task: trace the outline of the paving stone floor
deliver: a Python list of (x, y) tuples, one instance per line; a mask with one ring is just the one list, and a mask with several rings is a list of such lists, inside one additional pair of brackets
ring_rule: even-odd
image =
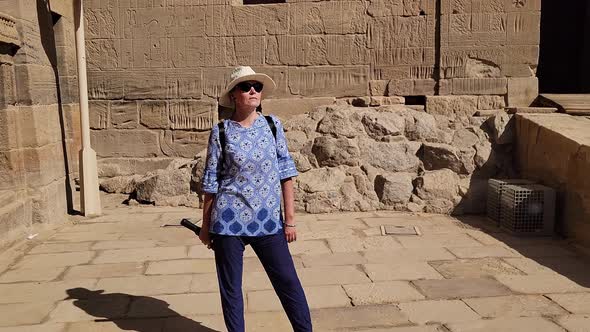
[[(298, 215), (299, 240), (290, 246), (297, 268), (308, 298), (316, 331), (399, 331), (418, 332), (515, 331), (524, 332), (557, 331), (590, 332), (590, 267), (588, 258), (578, 254), (562, 240), (549, 238), (520, 238), (504, 234), (482, 217), (462, 217), (458, 219), (446, 216), (387, 212)], [(178, 223), (182, 217), (199, 218), (199, 209), (123, 206), (115, 195), (107, 200), (104, 215), (97, 218), (72, 217), (70, 223), (42, 232), (35, 238), (0, 252), (0, 332), (15, 331), (71, 332), (78, 331), (224, 331), (212, 252), (204, 247), (192, 233), (182, 227), (160, 227), (167, 223)], [(248, 331), (290, 331), (290, 326), (263, 270), (252, 250), (245, 252), (244, 288)], [(418, 226), (423, 235), (382, 236), (380, 225)]]

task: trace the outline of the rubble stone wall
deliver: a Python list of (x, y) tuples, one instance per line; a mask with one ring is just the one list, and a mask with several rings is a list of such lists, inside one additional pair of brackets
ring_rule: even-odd
[(44, 1), (27, 1), (14, 0), (0, 2), (0, 248), (16, 236), (21, 240), (26, 232), (36, 225), (66, 221), (68, 209), (72, 207), (73, 187), (70, 182), (77, 174), (77, 154), (79, 147), (79, 117), (73, 23), (71, 1), (52, 1), (54, 17)]
[(516, 134), (517, 140), (515, 156), (520, 171), (524, 177), (536, 180), (555, 189), (557, 193), (557, 206), (556, 217), (558, 231), (574, 239), (578, 243), (590, 249), (590, 134), (587, 130), (590, 126), (590, 118), (560, 114), (538, 115), (524, 114), (516, 116)]
[(433, 99), (426, 111), (434, 114), (454, 112), (468, 113), (501, 105), (528, 106), (538, 93), (535, 73), (539, 57), (540, 0), (392, 0), (316, 1), (290, 0), (279, 4), (244, 5), (238, 0), (86, 1), (87, 39), (93, 144), (101, 161), (100, 177), (125, 174), (130, 164), (141, 162), (143, 169), (156, 169), (178, 157), (190, 158), (204, 148), (209, 129), (218, 117), (215, 101), (225, 86), (229, 71), (236, 65), (248, 65), (273, 77), (279, 85), (275, 95), (262, 105), (266, 113), (274, 113), (285, 119), (308, 111), (319, 105), (333, 104), (352, 97), (372, 98), (368, 104), (383, 104), (398, 96), (450, 96), (454, 98)]

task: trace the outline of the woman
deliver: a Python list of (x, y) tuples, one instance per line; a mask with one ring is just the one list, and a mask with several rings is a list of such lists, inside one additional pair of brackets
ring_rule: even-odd
[[(220, 99), (221, 106), (235, 108), (232, 117), (212, 129), (209, 141), (207, 159), (203, 180), (204, 201), (202, 230), (199, 237), (202, 242), (214, 250), (223, 311), (225, 323), (229, 332), (245, 332), (242, 287), (243, 253), (246, 245), (251, 245), (263, 265), (295, 331), (312, 331), (310, 313), (303, 289), (297, 275), (287, 244), (296, 240), (296, 226), (294, 216), (293, 182), (291, 178), (298, 174), (293, 161), (289, 154), (282, 126), (277, 117), (266, 118), (256, 111), (262, 99), (272, 93), (276, 86), (273, 80), (266, 75), (256, 73), (249, 67), (238, 67), (230, 74), (230, 82)], [(281, 210), (281, 195), (284, 201), (285, 217), (283, 221)], [(276, 132), (276, 138), (273, 132), (273, 124)]]

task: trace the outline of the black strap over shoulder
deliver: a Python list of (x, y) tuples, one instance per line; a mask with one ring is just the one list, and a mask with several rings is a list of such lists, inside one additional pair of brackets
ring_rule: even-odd
[(275, 124), (271, 116), (267, 115), (264, 116), (268, 124), (271, 129), (271, 131), (276, 142), (277, 133), (277, 129)]

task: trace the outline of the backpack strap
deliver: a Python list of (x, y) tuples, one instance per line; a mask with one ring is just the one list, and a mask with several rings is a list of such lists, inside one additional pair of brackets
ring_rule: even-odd
[(225, 133), (225, 129), (223, 121), (221, 121), (217, 124), (219, 131), (219, 138), (221, 149), (220, 158), (219, 156), (218, 164), (221, 165), (221, 169), (223, 169), (223, 165), (225, 153), (226, 138)]
[(277, 133), (277, 129), (275, 124), (271, 116), (267, 115), (264, 116), (268, 124), (271, 129), (271, 131), (276, 142)]

